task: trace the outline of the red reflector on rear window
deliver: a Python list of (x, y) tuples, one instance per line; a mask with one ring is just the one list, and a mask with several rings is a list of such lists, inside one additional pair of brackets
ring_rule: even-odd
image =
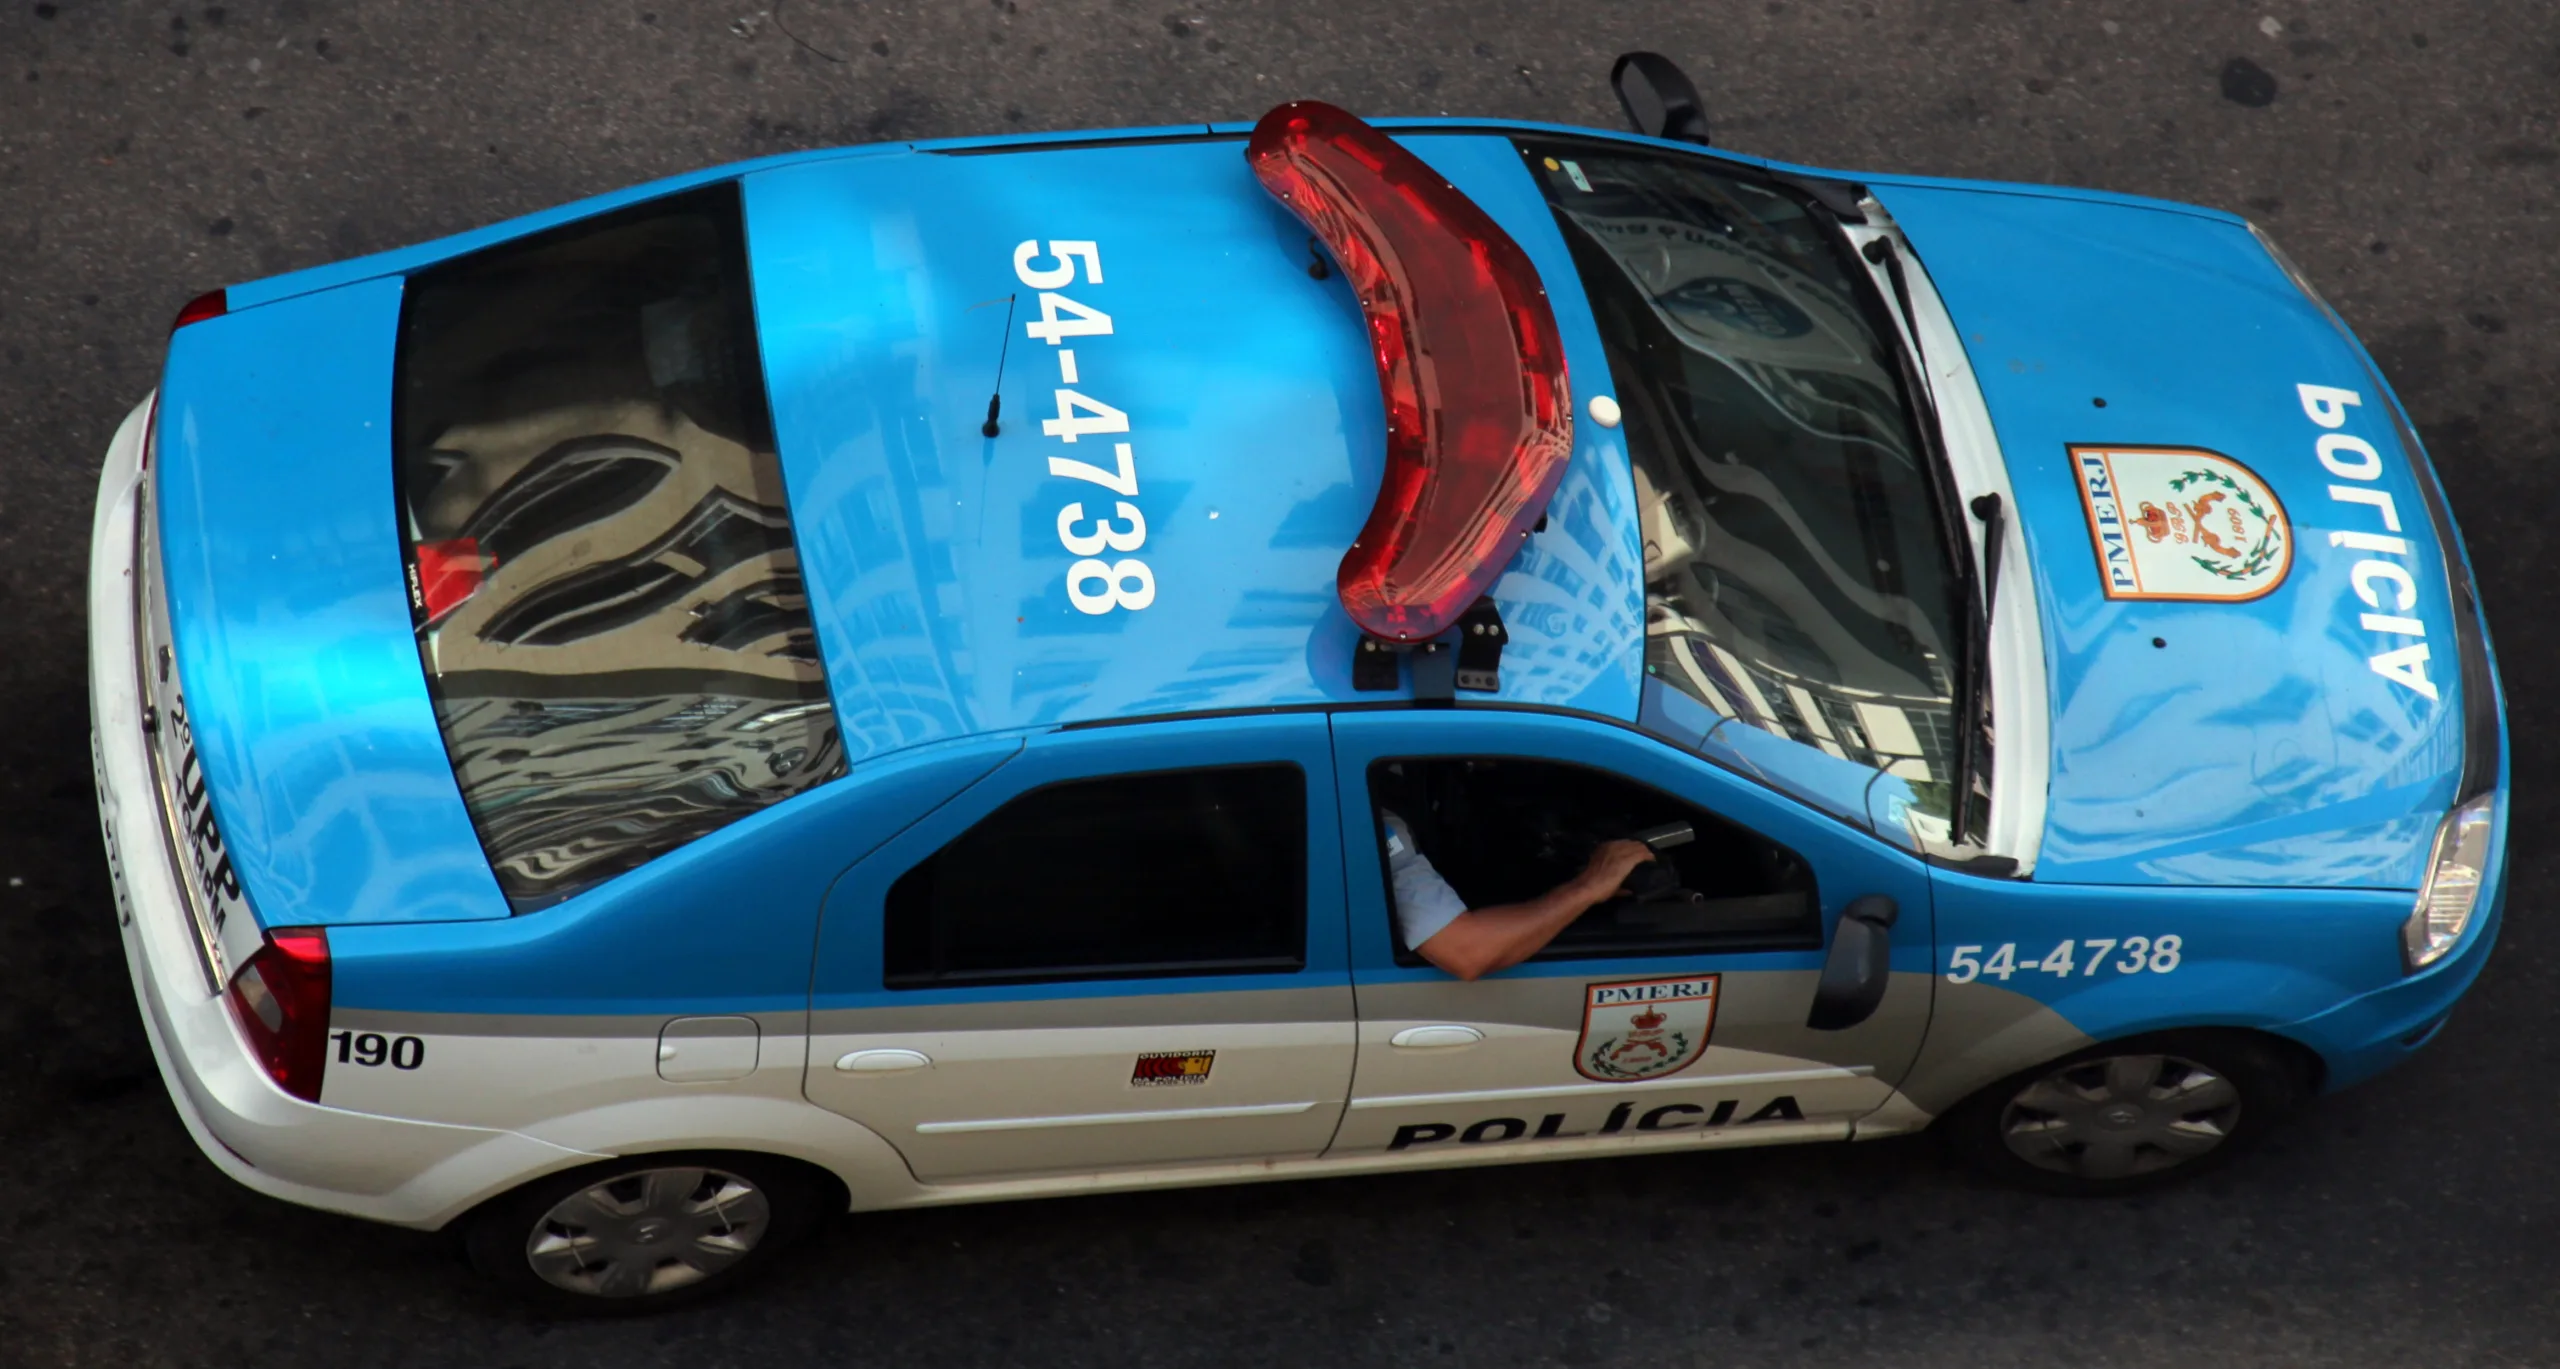
[(197, 296), (182, 307), (172, 324), (172, 331), (196, 322), (223, 315), (227, 312), (227, 295), (225, 290), (216, 289)]
[(1391, 641), (1423, 641), (1446, 631), (1497, 579), (1560, 481), (1573, 447), (1570, 390), (1560, 337), (1540, 279), (1524, 251), (1485, 212), (1414, 155), (1354, 115), (1318, 101), (1279, 105), (1259, 120), (1245, 153), (1257, 176), (1331, 251), (1364, 308), (1386, 411), (1388, 460), (1370, 519), (1338, 568), (1337, 591), (1347, 613), (1366, 633)]
[(419, 599), (428, 621), (432, 623), (471, 597), (478, 589), (487, 570), (494, 569), (494, 558), (484, 558), (475, 538), (465, 537), (419, 544), (415, 547)]

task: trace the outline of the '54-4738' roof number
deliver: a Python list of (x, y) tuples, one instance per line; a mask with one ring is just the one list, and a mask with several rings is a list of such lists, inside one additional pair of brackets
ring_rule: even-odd
[[(1155, 598), (1155, 581), (1149, 564), (1131, 555), (1105, 562), (1103, 552), (1137, 552), (1147, 540), (1146, 522), (1135, 501), (1140, 490), (1131, 442), (1113, 443), (1116, 465), (1108, 468), (1068, 456), (1050, 455), (1047, 468), (1052, 476), (1089, 482), (1117, 496), (1109, 517), (1088, 514), (1082, 499), (1061, 506), (1055, 523), (1061, 546), (1076, 559), (1067, 570), (1067, 594), (1074, 607), (1087, 615), (1148, 608)], [(1043, 434), (1070, 445), (1086, 437), (1127, 433), (1127, 413), (1081, 393), (1077, 352), (1060, 344), (1067, 338), (1111, 335), (1111, 317), (1058, 292), (1073, 282), (1080, 261), (1086, 285), (1101, 285), (1103, 277), (1097, 242), (1050, 239), (1046, 255), (1057, 264), (1043, 268), (1033, 264), (1042, 255), (1038, 239), (1018, 244), (1012, 261), (1020, 283), (1038, 292), (1039, 318), (1026, 324), (1026, 334), (1055, 348), (1060, 382), (1055, 391), (1056, 415), (1041, 422)]]

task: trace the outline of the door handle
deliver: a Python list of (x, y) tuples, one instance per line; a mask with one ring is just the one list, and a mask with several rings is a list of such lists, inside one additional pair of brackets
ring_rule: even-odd
[(1399, 1048), (1420, 1050), (1462, 1048), (1484, 1040), (1484, 1033), (1473, 1027), (1450, 1024), (1411, 1027), (1398, 1032), (1390, 1040), (1391, 1045)]
[(923, 1053), (902, 1049), (870, 1049), (848, 1052), (836, 1060), (834, 1067), (838, 1072), (859, 1073), (884, 1073), (906, 1071), (930, 1066), (930, 1058)]
[(1891, 929), (1898, 919), (1898, 903), (1888, 895), (1868, 894), (1853, 900), (1843, 909), (1833, 933), (1833, 941), (1821, 971), (1806, 1026), (1811, 1030), (1836, 1032), (1866, 1021), (1880, 1004), (1890, 984)]

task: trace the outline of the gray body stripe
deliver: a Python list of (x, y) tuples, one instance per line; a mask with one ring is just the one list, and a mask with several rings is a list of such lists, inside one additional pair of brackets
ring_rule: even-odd
[[(869, 1034), (1271, 1022), (1448, 1020), (1579, 1032), (1587, 984), (1635, 977), (1596, 973), (1586, 976), (1361, 984), (1356, 1015), (1351, 985), (1339, 983), (1296, 988), (906, 1004), (800, 1012), (742, 1012), (714, 1007), (679, 1013), (584, 1015), (441, 1013), (342, 1007), (332, 1010), (332, 1027), (392, 1034), (603, 1038), (655, 1036), (677, 1017), (750, 1016), (769, 1034)], [(1716, 1044), (1804, 1055), (1808, 1038), (1801, 1027), (1765, 1025), (1791, 1022), (1809, 1005), (1818, 971), (1723, 972)], [(1839, 1042), (1845, 1059), (1874, 1058), (1858, 1029), (1813, 1038)], [(1894, 992), (1928, 991), (1926, 974), (1901, 972), (1893, 976)], [(1987, 992), (2014, 1005), (2007, 1015), (2041, 1007), (2021, 994), (1991, 988)], [(1938, 986), (1941, 995), (1977, 999), (1986, 986)], [(1951, 1034), (1963, 1040), (1996, 1029), (1976, 1011), (1977, 1026)], [(2087, 1042), (2063, 1022), (2062, 1029), (2081, 1045)]]
[(1304, 1114), (1319, 1105), (1315, 1101), (1209, 1107), (1159, 1111), (1140, 1111), (1036, 1117), (925, 1122), (914, 1125), (915, 1132), (926, 1135), (1021, 1130), (1048, 1130), (1056, 1128), (1230, 1119)]
[(332, 1011), (332, 1028), (397, 1034), (556, 1038), (656, 1037), (667, 1023), (680, 1017), (749, 1016), (765, 1034), (874, 1034), (943, 1031), (1246, 1023), (1291, 1023), (1354, 1020), (1353, 996), (1347, 982), (1305, 988), (949, 1003), (924, 1003), (802, 1012), (738, 1012), (711, 1007), (695, 1012), (636, 1015), (568, 1015), (437, 1013), (341, 1007)]
[(1173, 993), (1086, 998), (1061, 998), (826, 1009), (811, 1014), (812, 1035), (857, 1035), (923, 1032), (1258, 1023), (1344, 1022), (1354, 1020), (1354, 1001), (1348, 982), (1305, 988)]
[(1618, 1096), (1633, 1092), (1707, 1088), (1732, 1089), (1865, 1078), (1874, 1075), (1870, 1066), (1823, 1068), (1736, 1075), (1677, 1075), (1663, 1079), (1574, 1085), (1355, 1098), (1347, 1105), (1353, 1111), (1412, 1106), (1440, 1106), (1461, 1103), (1481, 1103), (1603, 1095)]
[(749, 1017), (756, 1021), (760, 1033), (767, 1036), (802, 1035), (809, 1016), (804, 1012), (742, 1012), (721, 1009), (640, 1015), (571, 1015), (430, 1013), (341, 1007), (331, 1010), (332, 1030), (371, 1031), (391, 1035), (612, 1039), (658, 1037), (669, 1021), (710, 1017)]
[[(1713, 1045), (1766, 1052), (1847, 1067), (1905, 1059), (1913, 1049), (1911, 1023), (1883, 1010), (1867, 1022), (1840, 1032), (1813, 1032), (1803, 1025), (1820, 974), (1816, 970), (1696, 972), (1720, 974), (1718, 1014), (1710, 1036)], [(1601, 973), (1567, 977), (1365, 984), (1360, 987), (1362, 1018), (1371, 1021), (1445, 1021), (1530, 1027), (1577, 1033), (1581, 1030), (1588, 984), (1677, 975), (1683, 970), (1667, 967), (1661, 975)], [(1929, 972), (1895, 972), (1888, 988), (1888, 1005), (1915, 997), (1925, 1002), (1933, 987)]]
[[(331, 1012), (332, 1029), (401, 1035), (513, 1038), (655, 1039), (676, 1017), (751, 1016), (766, 1036), (875, 1035), (928, 1032), (1349, 1021), (1355, 1016), (1348, 986), (1324, 985), (1306, 988), (905, 1005), (817, 1012), (721, 1012), (582, 1015), (436, 1013), (341, 1007)], [(1938, 1115), (1990, 1082), (2089, 1046), (2094, 1039), (2034, 998), (1996, 985), (1935, 983), (1935, 1013), (1918, 1059), (1897, 1087), (1918, 1108)], [(1619, 976), (1368, 984), (1359, 989), (1367, 1019), (1375, 1021), (1444, 1019), (1578, 1032), (1585, 984)], [(1726, 972), (1719, 990), (1725, 997), (1712, 1042), (1849, 1066), (1878, 1058), (1861, 1027), (1833, 1035), (1784, 1025), (1798, 1004), (1809, 1005), (1815, 971)], [(1892, 993), (1929, 992), (1928, 975), (1896, 973)]]

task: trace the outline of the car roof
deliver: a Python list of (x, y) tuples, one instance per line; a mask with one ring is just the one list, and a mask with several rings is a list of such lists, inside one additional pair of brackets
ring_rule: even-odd
[[(1335, 568), (1365, 522), (1384, 458), (1384, 411), (1359, 309), (1338, 273), (1312, 277), (1306, 230), (1254, 180), (1235, 138), (1068, 145), (1015, 156), (880, 155), (769, 168), (746, 177), (747, 220), (765, 365), (810, 602), (851, 757), (1005, 728), (1173, 713), (1400, 697), (1354, 689), (1350, 664), (1359, 636), (1335, 598)], [(1585, 421), (1547, 520), (1493, 591), (1511, 631), (1497, 701), (1565, 706), (1631, 721), (1637, 708), (1643, 605), (1629, 463), (1617, 431)], [(1599, 341), (1558, 228), (1507, 138), (1460, 135), (1410, 138), (1411, 146), (1520, 240), (1545, 280), (1575, 376), (1606, 377)], [(1059, 523), (1089, 540), (1099, 518), (1128, 530), (1125, 491), (1146, 537), (1126, 551), (1153, 586), (1144, 608), (1078, 609)], [(1016, 281), (1017, 243), (1096, 242), (1103, 280), (1076, 279), (1056, 292), (1109, 317), (1109, 334), (1030, 338), (1043, 297)], [(1063, 391), (1126, 416), (1126, 432), (1055, 436)], [(1132, 459), (1124, 491), (1061, 474), (1060, 462), (1086, 463), (1115, 480), (1120, 442)], [(1001, 357), (1002, 431), (981, 435)], [(1090, 573), (1076, 585), (1091, 607), (1104, 582)]]

